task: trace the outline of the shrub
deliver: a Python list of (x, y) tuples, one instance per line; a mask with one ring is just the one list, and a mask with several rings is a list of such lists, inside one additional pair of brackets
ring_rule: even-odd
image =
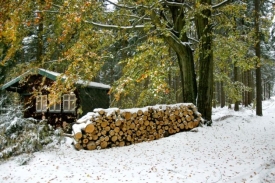
[(38, 120), (31, 118), (23, 118), (23, 114), (20, 106), (10, 106), (6, 108), (6, 113), (0, 115), (0, 159), (6, 159), (12, 156), (18, 155), (24, 153), (32, 153), (41, 150), (43, 146), (52, 142), (58, 135), (60, 139), (63, 132), (54, 132), (51, 127), (48, 125), (46, 120)]

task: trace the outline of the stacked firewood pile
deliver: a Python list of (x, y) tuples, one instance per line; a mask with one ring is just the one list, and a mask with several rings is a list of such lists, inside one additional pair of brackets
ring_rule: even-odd
[(192, 129), (198, 126), (201, 120), (201, 115), (193, 104), (189, 103), (179, 103), (181, 104), (148, 106), (143, 108), (127, 109), (110, 108), (108, 109), (96, 109), (79, 119), (76, 124), (73, 125), (73, 129), (74, 145), (76, 149), (89, 149), (87, 150), (102, 149), (112, 147), (129, 145), (136, 143), (158, 139), (164, 137), (183, 131)]

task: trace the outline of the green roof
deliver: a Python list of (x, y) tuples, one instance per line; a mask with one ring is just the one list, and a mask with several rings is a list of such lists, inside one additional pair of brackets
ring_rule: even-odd
[[(110, 86), (105, 84), (95, 82), (79, 80), (75, 84), (84, 85), (89, 88), (95, 88), (106, 89), (110, 89)], [(30, 70), (10, 81), (4, 84), (1, 88), (1, 90), (4, 90), (16, 83), (23, 79), (25, 77), (29, 75), (32, 75), (37, 73), (33, 71), (35, 70)], [(56, 81), (57, 77), (61, 75), (60, 73), (55, 72), (47, 70), (40, 68), (39, 67), (37, 74), (44, 76), (47, 78), (52, 79), (50, 80)], [(66, 78), (64, 75), (64, 79)]]
[(29, 71), (27, 72), (26, 72), (23, 74), (8, 82), (4, 84), (1, 88), (1, 90), (4, 90), (16, 83), (18, 82), (26, 76), (30, 74), (30, 71)]

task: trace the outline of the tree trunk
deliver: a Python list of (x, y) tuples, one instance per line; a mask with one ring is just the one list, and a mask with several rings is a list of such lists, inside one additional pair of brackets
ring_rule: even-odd
[(250, 105), (252, 102), (254, 98), (254, 85), (253, 78), (253, 74), (252, 70), (249, 70), (248, 73), (248, 85), (251, 89), (252, 90), (248, 92), (248, 104)]
[(214, 82), (213, 91), (213, 105), (212, 103), (213, 108), (216, 108), (217, 104), (217, 86), (216, 82)]
[[(244, 82), (245, 86), (249, 86), (248, 79), (249, 81), (248, 77), (249, 79), (249, 71), (244, 71), (243, 76), (243, 84)], [(244, 91), (246, 92), (242, 92), (244, 93), (244, 97), (243, 102), (245, 107), (247, 107), (249, 105), (248, 100), (248, 91)]]
[[(193, 55), (191, 47), (190, 47), (188, 38), (186, 33), (182, 32), (183, 29), (186, 23), (185, 22), (185, 17), (184, 12), (181, 7), (175, 6), (170, 6), (170, 10), (172, 14), (173, 24), (173, 30), (171, 30), (170, 34), (166, 35), (168, 34), (163, 35), (163, 38), (166, 43), (174, 50), (177, 56), (178, 64), (180, 69), (181, 77), (181, 81), (183, 93), (183, 102), (188, 102), (195, 103), (196, 96), (197, 90), (195, 73), (195, 69)], [(162, 22), (160, 20), (157, 15), (157, 12), (152, 11), (151, 16), (152, 21), (153, 21), (156, 26), (162, 26)]]
[[(197, 93), (197, 88), (194, 63), (193, 54), (192, 50), (189, 44), (188, 45), (189, 40), (186, 33), (182, 33), (182, 29), (183, 29), (186, 23), (185, 20), (185, 15), (181, 7), (173, 6), (171, 6), (170, 9), (172, 16), (174, 28), (174, 32), (171, 33), (171, 36), (165, 38), (165, 40), (173, 49), (176, 53), (178, 59), (178, 63), (180, 70), (181, 76), (182, 92), (183, 98), (183, 102), (191, 102), (195, 104), (196, 95)], [(183, 43), (188, 43), (186, 44), (181, 44)], [(175, 36), (175, 38), (172, 37)]]
[[(236, 62), (234, 65), (234, 82), (237, 82), (238, 80), (238, 67), (235, 66)], [(236, 99), (234, 107), (234, 111), (239, 111), (239, 103), (241, 103), (237, 100)]]
[(221, 104), (221, 92), (220, 85), (220, 81), (217, 81), (216, 84), (216, 99), (218, 104)]
[(198, 0), (197, 3), (205, 6), (202, 11), (197, 13), (195, 17), (195, 21), (199, 40), (200, 40), (199, 66), (199, 78), (198, 95), (197, 106), (204, 119), (211, 122), (212, 108), (213, 86), (213, 62), (212, 39), (212, 31), (211, 24), (208, 22), (211, 18), (211, 10), (206, 7), (211, 6), (211, 0)]
[(225, 107), (225, 94), (223, 85), (223, 81), (222, 80), (220, 84), (221, 96), (221, 108)]
[(268, 99), (272, 98), (271, 97), (271, 85), (272, 84), (268, 83)]
[(256, 55), (258, 58), (256, 65), (256, 115), (260, 116), (264, 115), (262, 113), (262, 92), (261, 75), (260, 58), (261, 58), (260, 39), (259, 23), (260, 11), (260, 0), (254, 0), (255, 12), (255, 24), (256, 42), (255, 47)]
[(263, 80), (263, 100), (266, 100), (266, 82), (267, 81)]

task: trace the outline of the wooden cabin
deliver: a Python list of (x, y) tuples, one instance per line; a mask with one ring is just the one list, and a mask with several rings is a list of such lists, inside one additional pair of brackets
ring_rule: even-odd
[(62, 94), (59, 102), (52, 105), (48, 105), (53, 102), (51, 102), (49, 97), (47, 88), (53, 84), (61, 74), (59, 73), (43, 69), (38, 69), (38, 71), (29, 71), (4, 84), (0, 89), (9, 91), (16, 92), (20, 95), (21, 102), (24, 106), (24, 118), (32, 117), (36, 119), (47, 119), (49, 124), (50, 124), (54, 127), (62, 127), (68, 132), (72, 123), (76, 121), (76, 119), (84, 115), (88, 112), (92, 112), (96, 108), (108, 108), (110, 102), (108, 93), (111, 86), (100, 83), (80, 80), (75, 83), (76, 89), (74, 92)]

